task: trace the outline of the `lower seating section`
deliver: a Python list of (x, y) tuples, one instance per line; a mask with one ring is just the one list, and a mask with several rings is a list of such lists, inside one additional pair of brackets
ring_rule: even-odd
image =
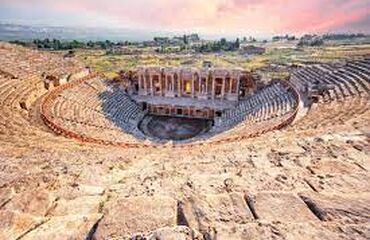
[(137, 104), (121, 89), (117, 87), (115, 87), (101, 93), (100, 96), (102, 102), (103, 102), (101, 110), (103, 111), (105, 115), (119, 126), (123, 128), (128, 131), (131, 131), (131, 126), (130, 124), (132, 121), (133, 125), (137, 125), (138, 121), (142, 118), (141, 110)]
[(233, 109), (228, 110), (219, 118), (215, 119), (215, 124), (211, 131), (214, 132), (220, 132), (238, 125), (237, 127), (241, 128), (246, 125), (253, 123), (263, 122), (266, 121), (283, 116), (295, 110), (297, 104), (297, 100), (289, 89), (281, 83), (275, 83), (263, 89), (258, 93), (242, 101)]

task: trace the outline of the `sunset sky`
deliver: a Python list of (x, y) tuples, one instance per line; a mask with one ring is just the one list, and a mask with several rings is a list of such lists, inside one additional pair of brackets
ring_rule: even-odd
[(190, 32), (197, 32), (207, 34), (237, 34), (241, 35), (293, 33), (297, 34), (308, 32), (370, 32), (370, 0), (103, 0), (0, 0), (0, 21), (8, 23), (38, 24), (64, 26), (125, 28)]

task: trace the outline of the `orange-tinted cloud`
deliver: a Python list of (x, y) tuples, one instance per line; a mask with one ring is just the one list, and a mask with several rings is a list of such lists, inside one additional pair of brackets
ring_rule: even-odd
[(370, 32), (370, 25), (368, 21), (370, 14), (370, 0), (249, 0), (122, 0), (69, 0), (59, 1), (37, 0), (1, 0), (6, 5), (29, 7), (31, 12), (33, 8), (43, 7), (59, 14), (66, 12), (77, 16), (82, 13), (92, 14), (103, 21), (108, 19), (118, 25), (122, 24), (126, 27), (140, 27), (153, 29), (186, 30), (202, 31), (207, 33), (230, 32), (250, 33), (263, 32), (267, 33), (312, 32), (320, 32), (340, 30), (344, 31), (359, 30)]

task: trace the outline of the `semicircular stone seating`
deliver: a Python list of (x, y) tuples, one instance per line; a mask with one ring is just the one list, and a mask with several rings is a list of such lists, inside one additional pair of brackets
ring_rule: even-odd
[(75, 133), (82, 137), (91, 138), (109, 142), (118, 142), (139, 143), (138, 140), (144, 137), (137, 127), (139, 122), (143, 118), (145, 114), (135, 102), (118, 86), (105, 83), (105, 80), (99, 77), (94, 77), (71, 88), (60, 91), (50, 104), (47, 105), (49, 113), (54, 123), (62, 128)]
[(257, 93), (244, 100), (240, 101), (236, 107), (225, 112), (222, 117), (215, 120), (215, 124), (209, 133), (219, 133), (219, 135), (214, 138), (218, 140), (235, 138), (249, 136), (254, 136), (267, 131), (282, 127), (282, 125), (288, 124), (294, 117), (298, 103), (298, 97), (290, 86), (283, 82), (277, 82), (279, 83), (274, 83), (264, 88)]
[(368, 56), (362, 59), (345, 61), (337, 64), (316, 64), (307, 66), (294, 71), (291, 76), (290, 82), (304, 95), (309, 95), (310, 90), (324, 86), (324, 90), (317, 92), (318, 102), (311, 105), (311, 108), (307, 116), (297, 123), (296, 128), (309, 128), (316, 127), (320, 125), (327, 125), (344, 122), (349, 119), (367, 112), (370, 108), (370, 60)]
[(38, 107), (34, 104), (48, 91), (44, 90), (42, 75), (44, 73), (65, 74), (76, 71), (84, 67), (71, 60), (63, 60), (60, 56), (52, 54), (44, 53), (5, 43), (0, 43), (0, 113), (0, 143), (4, 146), (24, 147), (43, 146), (44, 148), (51, 147), (56, 144), (60, 144), (61, 147), (75, 145), (66, 139), (57, 136), (40, 122), (38, 111)]
[[(178, 239), (194, 238), (245, 239), (246, 234), (263, 238), (293, 238), (310, 239), (314, 238), (337, 239), (368, 239), (369, 185), (366, 132), (360, 137), (354, 127), (344, 129), (356, 135), (351, 138), (344, 137), (325, 140), (326, 134), (313, 134), (309, 131), (282, 132), (277, 134), (278, 142), (263, 137), (254, 139), (251, 143), (237, 142), (224, 146), (181, 149), (154, 149), (124, 150), (78, 142), (56, 134), (56, 124), (73, 131), (67, 133), (119, 141), (135, 142), (141, 137), (134, 126), (144, 113), (119, 87), (94, 74), (84, 79), (77, 79), (48, 92), (44, 89), (41, 74), (45, 72), (61, 73), (77, 71), (85, 67), (60, 57), (6, 44), (0, 43), (0, 137), (1, 169), (0, 206), (1, 210), (0, 239), (54, 239), (107, 239), (112, 237), (143, 238), (172, 237)], [(290, 122), (295, 115), (298, 103), (305, 94), (305, 85), (318, 85), (316, 79), (334, 87), (319, 95), (319, 102), (313, 104), (309, 113), (297, 126), (304, 123), (313, 125), (336, 121), (335, 114), (351, 117), (364, 111), (369, 103), (369, 57), (335, 66), (325, 64), (312, 66), (293, 75), (290, 82), (272, 83), (238, 104), (236, 108), (228, 110), (215, 122), (209, 140), (221, 142), (253, 135), (281, 127)], [(368, 123), (369, 110), (367, 116), (353, 119), (361, 121), (361, 128)], [(49, 119), (46, 127), (40, 116), (45, 113)], [(319, 70), (322, 78), (314, 74)], [(291, 150), (284, 145), (294, 145)]]
[[(0, 100), (2, 104), (0, 108), (0, 142), (9, 145), (15, 144), (24, 146), (55, 145), (69, 147), (79, 143), (54, 134), (62, 134), (61, 128), (70, 137), (89, 142), (92, 139), (99, 140), (91, 142), (127, 146), (124, 143), (145, 146), (151, 145), (143, 141), (148, 138), (138, 129), (138, 124), (146, 114), (119, 85), (106, 81), (103, 77), (93, 74), (85, 79), (78, 79), (48, 92), (44, 89), (42, 77), (43, 73), (51, 73), (61, 75), (77, 71), (85, 67), (72, 60), (64, 59), (57, 55), (36, 51), (1, 43), (0, 48)], [(210, 143), (221, 142), (256, 136), (270, 130), (278, 129), (291, 123), (296, 114), (301, 97), (308, 94), (307, 89), (313, 89), (321, 85), (329, 86), (327, 90), (320, 92), (318, 103), (312, 104), (309, 113), (293, 127), (306, 128), (343, 121), (357, 115), (366, 113), (370, 106), (369, 96), (370, 86), (370, 60), (368, 56), (360, 59), (343, 62), (336, 64), (314, 64), (293, 72), (290, 81), (282, 81), (273, 83), (260, 90), (255, 94), (239, 102), (236, 107), (225, 111), (221, 117), (215, 119), (214, 125), (207, 134), (192, 139), (196, 144), (205, 142)], [(40, 110), (47, 115), (48, 119), (42, 118), (49, 128), (44, 125), (40, 119)], [(42, 101), (44, 95), (46, 100), (50, 97), (50, 101)], [(39, 109), (40, 104), (46, 107)]]
[[(47, 100), (45, 112), (49, 115), (51, 122), (69, 135), (80, 140), (115, 145), (134, 144), (138, 145), (143, 144), (142, 140), (149, 139), (137, 128), (146, 114), (118, 84), (111, 83), (99, 77), (93, 77), (79, 83), (61, 90), (57, 90), (53, 97)], [(175, 142), (187, 143), (195, 141), (212, 143), (234, 138), (255, 136), (266, 131), (276, 129), (291, 121), (294, 116), (298, 101), (297, 96), (288, 83), (281, 82), (272, 84), (249, 98), (242, 101), (233, 109), (228, 110), (219, 118), (215, 120), (215, 124), (207, 134), (188, 140)]]

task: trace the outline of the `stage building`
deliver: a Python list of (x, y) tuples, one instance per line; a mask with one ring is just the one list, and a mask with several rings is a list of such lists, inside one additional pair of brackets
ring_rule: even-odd
[(142, 104), (143, 108), (153, 115), (160, 115), (212, 119), (216, 116), (222, 115), (222, 111), (234, 107), (240, 100), (253, 93), (256, 88), (255, 80), (252, 74), (241, 69), (226, 69), (208, 68), (198, 69), (192, 68), (150, 67), (139, 67), (136, 72), (122, 74), (122, 78), (124, 87), (134, 100)]

